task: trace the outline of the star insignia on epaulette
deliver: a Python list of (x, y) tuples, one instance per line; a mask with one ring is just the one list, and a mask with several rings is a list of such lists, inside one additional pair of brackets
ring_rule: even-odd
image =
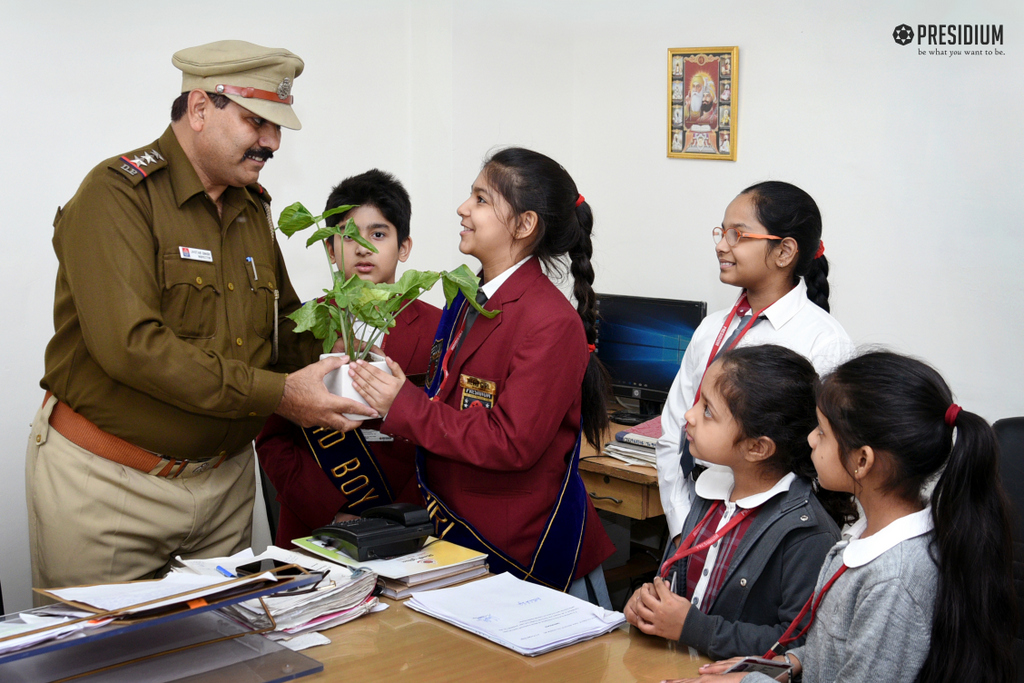
[(137, 166), (144, 166), (148, 165), (148, 162), (136, 155), (130, 161)]
[(150, 150), (147, 154), (151, 155), (158, 161), (163, 161), (164, 159), (160, 153), (155, 150)]
[(154, 163), (158, 160), (149, 152), (146, 152), (139, 159), (145, 163)]

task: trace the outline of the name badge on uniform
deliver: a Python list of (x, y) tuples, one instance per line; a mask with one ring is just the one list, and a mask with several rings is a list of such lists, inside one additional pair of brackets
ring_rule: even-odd
[(212, 252), (209, 250), (179, 246), (179, 254), (182, 259), (208, 262), (213, 263)]
[(462, 374), (460, 377), (460, 386), (462, 390), (461, 409), (466, 409), (477, 405), (489, 409), (493, 407), (496, 396), (496, 383), (492, 381), (477, 378)]

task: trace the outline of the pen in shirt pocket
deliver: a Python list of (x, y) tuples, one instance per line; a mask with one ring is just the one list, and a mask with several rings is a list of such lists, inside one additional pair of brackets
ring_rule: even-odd
[(253, 273), (254, 280), (258, 280), (258, 276), (254, 260), (251, 256), (247, 256), (245, 260), (251, 265)]

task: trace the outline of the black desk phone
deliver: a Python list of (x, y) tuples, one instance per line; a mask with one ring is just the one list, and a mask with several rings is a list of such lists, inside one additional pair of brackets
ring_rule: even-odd
[(329, 546), (337, 549), (358, 561), (381, 559), (412, 553), (420, 549), (433, 531), (433, 525), (426, 510), (422, 507), (407, 503), (394, 503), (365, 510), (360, 518), (324, 526), (313, 531), (312, 536)]

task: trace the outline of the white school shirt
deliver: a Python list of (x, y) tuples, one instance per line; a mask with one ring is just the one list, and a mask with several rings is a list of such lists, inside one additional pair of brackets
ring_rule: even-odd
[[(660, 497), (667, 521), (671, 539), (679, 534), (692, 504), (694, 482), (688, 477), (684, 477), (679, 464), (681, 431), (685, 423), (684, 414), (692, 406), (716, 338), (731, 309), (721, 310), (708, 315), (696, 330), (687, 348), (679, 371), (672, 385), (662, 413), (662, 435), (657, 444), (656, 453)], [(777, 344), (796, 351), (810, 360), (819, 374), (824, 374), (853, 355), (854, 345), (848, 334), (832, 316), (807, 298), (807, 288), (802, 278), (797, 285), (764, 312), (765, 320), (753, 326), (740, 340), (737, 347), (765, 344)], [(725, 340), (739, 324), (740, 318), (738, 314), (730, 324)]]
[[(695, 486), (696, 494), (707, 500), (723, 501), (726, 509), (715, 531), (721, 530), (739, 509), (749, 509), (758, 507), (775, 496), (788, 491), (796, 476), (793, 472), (785, 474), (771, 489), (732, 502), (730, 498), (734, 485), (734, 473), (729, 467), (711, 466), (698, 479)], [(700, 579), (696, 585), (691, 602), (698, 610), (703, 601), (710, 579), (711, 574), (714, 570), (721, 541), (720, 539), (708, 548)], [(685, 597), (686, 589), (683, 585), (680, 594)], [(680, 580), (685, 582), (687, 576), (683, 575)], [(674, 592), (677, 586), (672, 586)]]
[(486, 283), (480, 285), (480, 289), (484, 292), (488, 299), (492, 298), (503, 283), (517, 270), (534, 256), (530, 255), (510, 267)]

